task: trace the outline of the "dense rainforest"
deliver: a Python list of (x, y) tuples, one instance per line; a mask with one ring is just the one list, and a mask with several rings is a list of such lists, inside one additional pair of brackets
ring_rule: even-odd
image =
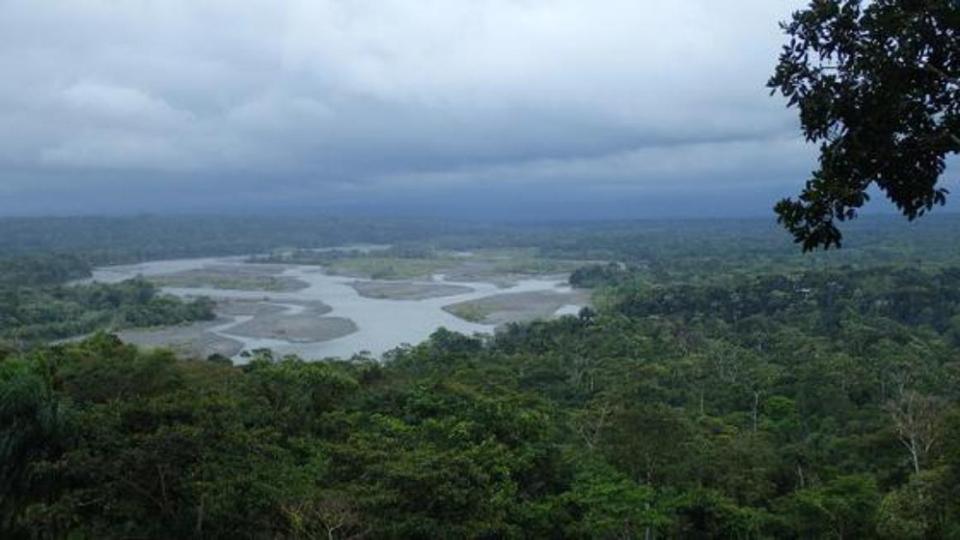
[[(803, 139), (819, 148), (818, 164), (797, 198), (782, 199), (774, 208), (781, 228), (765, 220), (486, 224), (307, 216), (167, 216), (0, 219), (0, 539), (284, 538), (499, 538), (960, 539), (960, 242), (960, 218), (946, 214), (907, 225), (859, 212), (878, 193), (911, 222), (948, 201), (948, 167), (960, 150), (960, 11), (957, 0), (812, 0), (780, 26), (787, 38), (767, 87), (798, 111)], [(267, 349), (243, 352), (237, 364), (221, 355), (184, 359), (165, 348), (136, 348), (111, 333), (117, 329), (187, 323), (216, 317), (211, 300), (170, 297), (145, 278), (107, 284), (85, 281), (99, 265), (179, 258), (234, 255), (265, 263), (350, 264), (366, 277), (398, 280), (435, 268), (437, 253), (501, 248), (502, 266), (522, 276), (570, 270), (569, 284), (592, 293), (592, 305), (573, 315), (503, 325), (493, 334), (464, 335), (440, 328), (420, 344), (399, 346), (377, 359), (361, 352), (349, 359), (282, 357)], [(43, 183), (80, 156), (87, 175), (101, 164), (99, 132), (125, 135), (123, 117), (176, 118), (192, 92), (174, 92), (170, 108), (160, 94), (86, 82), (67, 91), (67, 121), (84, 122), (93, 144), (45, 146), (43, 175), (33, 176), (16, 161), (13, 172)], [(127, 56), (176, 70), (177, 62), (162, 62), (165, 39), (148, 39), (150, 55), (112, 51), (110, 65)], [(351, 165), (315, 168), (324, 156), (289, 170), (350, 178)], [(391, 178), (392, 156), (370, 154), (373, 178)], [(317, 249), (353, 243), (389, 244), (381, 253)], [(471, 146), (455, 139), (440, 145), (445, 160)], [(523, 17), (521, 30), (554, 29), (532, 15)], [(321, 81), (351, 100), (334, 70)], [(685, 141), (652, 133), (644, 148)], [(134, 138), (120, 153), (154, 155)], [(478, 55), (488, 76), (498, 73), (495, 56)], [(721, 106), (707, 132), (730, 125)], [(742, 174), (761, 179), (771, 171), (759, 162)], [(424, 117), (420, 106), (389, 130), (404, 134), (403, 121)], [(700, 28), (699, 17), (671, 17), (685, 28)], [(637, 51), (662, 57), (671, 42)], [(497, 148), (473, 156), (496, 165)], [(260, 125), (272, 107), (258, 107), (252, 124)], [(696, 69), (699, 51), (687, 47), (688, 64)], [(427, 171), (428, 154), (407, 161)], [(481, 40), (469, 52), (496, 53)], [(738, 49), (720, 38), (721, 57)], [(526, 149), (551, 149), (549, 136)], [(842, 252), (797, 253), (842, 245)], [(603, 123), (574, 121), (589, 132)], [(498, 86), (493, 105), (511, 94)], [(112, 113), (100, 127), (97, 109)], [(83, 72), (84, 54), (70, 61)], [(577, 140), (561, 146), (575, 156)], [(309, 193), (302, 178), (294, 193)]]
[[(504, 243), (506, 238), (540, 239), (544, 258), (553, 253), (597, 260), (572, 274), (572, 283), (593, 288), (596, 308), (555, 320), (509, 325), (493, 336), (466, 336), (440, 329), (426, 343), (398, 348), (379, 361), (360, 355), (349, 361), (277, 357), (265, 349), (237, 367), (221, 357), (183, 361), (166, 350), (140, 350), (102, 332), (80, 342), (2, 349), (0, 364), (0, 525), (6, 538), (514, 538), (960, 538), (960, 261), (951, 245), (921, 262), (906, 254), (932, 240), (919, 234), (864, 231), (879, 238), (862, 250), (851, 235), (850, 250), (811, 258), (793, 257), (765, 231), (738, 237), (742, 224), (691, 224), (688, 229), (638, 224), (623, 227), (651, 240), (644, 244), (596, 242), (605, 225), (554, 235), (530, 228), (461, 238), (458, 245)], [(925, 226), (947, 234), (958, 221), (943, 219)], [(109, 297), (84, 285), (70, 294)], [(674, 241), (687, 234), (702, 239), (689, 247)]]
[(543, 257), (608, 261), (667, 261), (674, 270), (686, 261), (699, 270), (705, 261), (728, 268), (747, 266), (754, 270), (782, 265), (902, 263), (921, 259), (926, 263), (939, 263), (960, 258), (960, 247), (942, 240), (960, 233), (960, 218), (946, 213), (908, 224), (889, 216), (867, 216), (846, 226), (844, 250), (801, 255), (780, 227), (768, 219), (643, 220), (578, 222), (574, 221), (548, 222), (531, 220), (497, 224), (456, 221), (403, 219), (387, 220), (350, 217), (218, 216), (170, 216), (19, 218), (0, 217), (0, 261), (30, 257), (71, 257), (92, 265), (118, 264), (160, 259), (261, 254), (283, 247), (308, 249), (362, 243), (403, 245), (399, 254), (422, 250), (422, 246), (450, 249), (506, 247), (528, 247), (537, 249)]
[(141, 278), (113, 284), (98, 283), (44, 287), (0, 287), (0, 338), (23, 344), (29, 344), (81, 335), (104, 329), (120, 330), (126, 328), (159, 326), (214, 319), (213, 304), (209, 299), (201, 298), (185, 301), (171, 295), (161, 294), (156, 286)]
[(23, 347), (52, 340), (72, 337), (100, 330), (168, 325), (214, 318), (212, 302), (204, 298), (186, 301), (170, 295), (161, 294), (157, 287), (143, 279), (134, 279), (119, 283), (70, 283), (70, 281), (91, 277), (92, 263), (87, 257), (76, 254), (30, 254), (0, 259), (0, 344), (6, 341), (8, 347)]

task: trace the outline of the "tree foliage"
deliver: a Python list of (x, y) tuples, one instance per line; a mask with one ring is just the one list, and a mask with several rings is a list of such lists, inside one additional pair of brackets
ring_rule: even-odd
[(0, 363), (1, 526), (4, 537), (351, 538), (484, 538), (507, 537), (625, 538), (670, 537), (711, 538), (917, 538), (950, 536), (960, 527), (956, 488), (960, 474), (960, 417), (956, 347), (950, 325), (935, 324), (960, 312), (953, 269), (891, 271), (887, 268), (841, 273), (832, 270), (720, 279), (710, 284), (623, 282), (606, 292), (615, 302), (587, 315), (510, 326), (488, 339), (440, 330), (423, 343), (394, 350), (382, 364), (368, 359), (305, 361), (260, 350), (239, 367), (227, 361), (177, 360), (170, 352), (140, 350), (103, 333), (81, 342), (9, 354)]
[(804, 136), (820, 146), (819, 166), (797, 200), (785, 199), (775, 206), (780, 221), (807, 250), (840, 245), (842, 236), (836, 224), (855, 217), (869, 197), (870, 187), (876, 186), (911, 220), (946, 202), (947, 191), (941, 182), (947, 155), (960, 152), (960, 4), (953, 0), (813, 0), (806, 9), (797, 12), (783, 28), (789, 38), (768, 86), (786, 96), (789, 106), (798, 108)]
[[(7, 538), (787, 538), (951, 538), (960, 533), (960, 361), (960, 268), (949, 244), (921, 264), (903, 254), (926, 249), (927, 235), (884, 232), (885, 241), (805, 258), (769, 231), (755, 232), (752, 224), (711, 225), (712, 237), (699, 223), (657, 228), (636, 226), (609, 237), (593, 229), (541, 238), (544, 253), (586, 260), (599, 254), (626, 264), (586, 266), (575, 281), (594, 287), (596, 306), (575, 316), (506, 326), (492, 336), (468, 336), (441, 329), (418, 345), (398, 347), (378, 363), (364, 356), (345, 361), (283, 357), (261, 348), (235, 366), (226, 358), (179, 360), (169, 351), (137, 349), (106, 333), (77, 342), (27, 348), (0, 342), (0, 537)], [(89, 321), (87, 313), (132, 315), (130, 320), (151, 321), (169, 303), (143, 280), (111, 285), (65, 285), (58, 269), (51, 284), (7, 287), (2, 298), (17, 316), (47, 314), (55, 322)], [(941, 216), (925, 222), (939, 239), (957, 229)], [(4, 332), (25, 328), (18, 318)]]

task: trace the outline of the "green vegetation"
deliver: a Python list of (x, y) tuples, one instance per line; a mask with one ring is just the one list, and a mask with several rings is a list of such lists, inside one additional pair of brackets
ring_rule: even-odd
[(21, 348), (53, 340), (83, 335), (99, 330), (168, 325), (214, 318), (212, 301), (204, 298), (186, 302), (170, 295), (161, 295), (155, 286), (143, 279), (136, 279), (114, 284), (99, 283), (68, 285), (70, 281), (89, 277), (92, 273), (89, 258), (76, 254), (33, 254), (0, 259), (0, 348), (4, 340)]
[[(717, 274), (740, 270), (761, 271), (840, 265), (902, 264), (920, 260), (926, 265), (948, 264), (960, 258), (960, 243), (942, 241), (960, 235), (960, 215), (940, 214), (906, 225), (891, 216), (867, 216), (845, 226), (844, 250), (801, 255), (786, 233), (770, 219), (719, 220), (654, 220), (506, 225), (476, 225), (416, 220), (378, 221), (355, 218), (168, 217), (96, 218), (0, 218), (0, 253), (7, 257), (75, 258), (86, 267), (162, 259), (272, 253), (277, 247), (294, 245), (303, 250), (356, 243), (397, 244), (394, 250), (369, 254), (374, 257), (427, 259), (442, 258), (454, 251), (471, 251), (480, 259), (527, 258), (535, 260), (601, 262), (616, 261), (650, 266), (653, 271), (665, 270), (674, 273), (711, 267)], [(313, 254), (315, 264), (326, 264), (336, 251)], [(348, 252), (341, 257), (351, 258), (362, 255)]]
[(439, 252), (427, 244), (404, 244), (387, 248), (367, 251), (355, 249), (313, 250), (307, 249), (281, 250), (265, 256), (255, 256), (248, 259), (252, 262), (321, 265), (330, 273), (372, 279), (393, 280), (429, 278), (432, 274), (450, 269), (457, 265), (458, 261), (449, 254)]
[[(180, 361), (164, 350), (137, 350), (101, 333), (83, 342), (24, 349), (0, 346), (0, 530), (4, 538), (182, 538), (437, 537), (952, 538), (960, 533), (960, 417), (957, 351), (960, 344), (960, 254), (955, 244), (941, 241), (960, 230), (960, 220), (941, 217), (906, 232), (861, 219), (844, 250), (800, 258), (780, 231), (751, 222), (627, 223), (572, 226), (558, 233), (524, 227), (436, 240), (437, 250), (339, 257), (352, 265), (373, 260), (446, 262), (454, 244), (474, 252), (483, 273), (510, 256), (552, 262), (603, 260), (623, 263), (581, 264), (570, 282), (593, 290), (596, 308), (574, 317), (506, 326), (496, 337), (469, 337), (441, 330), (424, 343), (391, 351), (382, 363), (369, 360), (306, 362), (257, 350), (243, 367), (224, 359)], [(95, 312), (90, 329), (112, 327), (119, 312), (129, 324), (154, 324), (156, 289), (141, 280), (117, 285), (62, 286), (64, 277), (81, 275), (89, 259), (80, 254), (37, 284), (5, 287), (5, 295), (39, 294), (17, 313), (59, 313), (56, 324), (73, 325)], [(31, 325), (5, 318), (1, 329), (23, 335)], [(71, 309), (48, 298), (74, 298)]]
[(258, 350), (247, 366), (234, 367), (225, 361), (178, 361), (163, 351), (141, 351), (101, 334), (84, 342), (7, 355), (0, 363), (0, 449), (3, 453), (0, 510), (5, 537), (248, 537), (252, 538), (353, 537), (505, 537), (934, 538), (960, 535), (960, 415), (957, 352), (960, 341), (960, 266), (903, 264), (718, 273), (709, 266), (698, 271), (681, 256), (678, 270), (600, 266), (587, 273), (605, 301), (599, 310), (551, 321), (509, 325), (493, 338), (467, 337), (440, 329), (425, 343), (392, 351), (382, 364), (367, 360), (307, 362)]
[(375, 256), (366, 256), (353, 258), (345, 258), (334, 261), (326, 267), (329, 273), (374, 279), (392, 280), (426, 278), (435, 273), (440, 272), (451, 267), (454, 263), (447, 259), (440, 259), (428, 258), (424, 259), (410, 258), (398, 258)]
[(79, 255), (96, 265), (128, 263), (149, 260), (265, 253), (284, 245), (302, 248), (316, 248), (366, 242), (389, 244), (433, 238), (436, 230), (445, 230), (452, 234), (464, 233), (473, 229), (427, 220), (377, 220), (358, 218), (314, 217), (208, 216), (138, 216), (126, 217), (4, 218), (0, 218), (0, 253), (11, 256), (41, 253), (67, 253)]
[[(0, 342), (0, 535), (4, 538), (562, 538), (899, 539), (960, 538), (960, 242), (960, 218), (952, 216), (901, 229), (880, 217), (844, 229), (845, 251), (800, 258), (778, 228), (760, 221), (648, 222), (484, 227), (326, 218), (241, 218), (0, 219), (0, 272), (0, 337), (34, 342), (104, 327), (161, 324), (211, 317), (209, 301), (187, 303), (157, 295), (154, 285), (139, 279), (113, 285), (64, 285), (99, 264), (202, 255), (265, 253), (282, 244), (300, 247), (284, 260), (326, 265), (340, 272), (383, 278), (419, 277), (450, 268), (467, 275), (534, 272), (587, 260), (570, 277), (572, 285), (594, 289), (596, 308), (555, 320), (508, 325), (495, 336), (466, 336), (439, 329), (424, 343), (395, 349), (379, 363), (361, 355), (349, 362), (276, 358), (268, 349), (247, 353), (244, 367), (219, 356), (180, 362), (167, 350), (139, 350), (101, 332), (81, 342), (23, 348)], [(938, 183), (947, 155), (958, 151), (958, 10), (955, 0), (816, 0), (784, 27), (790, 38), (771, 84), (799, 108), (806, 139), (822, 143), (820, 165), (798, 201), (783, 200), (777, 208), (781, 221), (805, 249), (840, 245), (835, 222), (852, 219), (875, 183), (911, 220), (946, 200)], [(375, 253), (310, 251), (314, 248), (360, 241), (406, 245)], [(467, 265), (448, 251), (485, 252)]]
[(150, 277), (149, 280), (159, 286), (168, 287), (184, 287), (188, 288), (205, 287), (225, 289), (276, 292), (287, 292), (301, 289), (306, 285), (296, 279), (270, 275), (235, 273), (198, 270)]
[(819, 166), (797, 200), (785, 199), (775, 207), (780, 220), (806, 250), (840, 245), (842, 236), (836, 224), (856, 217), (859, 209), (870, 199), (869, 190), (874, 186), (893, 202), (902, 214), (912, 220), (945, 203), (948, 192), (943, 181), (947, 156), (960, 153), (960, 55), (957, 44), (960, 33), (960, 7), (956, 0), (876, 0), (813, 0), (806, 9), (797, 11), (783, 29), (789, 38), (768, 86), (787, 98), (789, 106), (798, 108), (804, 138), (820, 146)]
[(143, 279), (134, 279), (115, 284), (103, 284), (99, 283), (67, 286), (25, 287), (0, 288), (0, 338), (24, 345), (82, 335), (99, 330), (170, 325), (199, 320), (214, 319), (213, 304), (209, 299), (201, 298), (186, 302), (170, 295), (161, 295), (153, 284)]
[[(960, 538), (960, 297), (960, 218), (952, 216), (901, 229), (878, 217), (844, 229), (844, 252), (800, 257), (774, 224), (754, 220), (489, 226), (334, 218), (152, 217), (125, 218), (0, 219), (0, 431), (0, 538), (191, 538), (564, 538), (897, 539)], [(841, 244), (837, 223), (853, 219), (875, 185), (911, 220), (946, 201), (941, 181), (947, 157), (960, 151), (960, 56), (957, 49), (960, 15), (956, 0), (814, 0), (783, 27), (790, 38), (770, 85), (798, 108), (805, 138), (820, 145), (820, 163), (798, 200), (784, 199), (776, 208), (781, 222), (805, 250)], [(378, 363), (363, 355), (344, 361), (277, 358), (267, 349), (247, 353), (242, 367), (221, 356), (181, 361), (170, 350), (140, 350), (102, 331), (80, 342), (42, 343), (99, 329), (170, 324), (213, 317), (210, 300), (186, 302), (159, 294), (155, 285), (140, 278), (116, 284), (68, 285), (96, 265), (163, 258), (268, 253), (280, 245), (297, 246), (293, 252), (255, 260), (321, 264), (339, 273), (400, 280), (451, 271), (462, 277), (571, 271), (571, 285), (594, 289), (596, 308), (554, 320), (508, 325), (494, 336), (465, 336), (439, 328), (425, 343), (397, 348)], [(274, 276), (237, 276), (218, 286), (279, 288)], [(395, 245), (384, 252), (315, 251), (355, 241)], [(478, 304), (466, 304), (457, 315), (474, 321), (487, 316)], [(452, 251), (475, 251), (469, 262)]]
[(476, 259), (489, 261), (493, 263), (490, 269), (485, 269), (483, 273), (494, 276), (502, 274), (537, 275), (568, 273), (574, 270), (582, 263), (560, 259), (544, 257), (538, 249), (518, 249), (508, 250), (501, 249), (497, 250), (481, 250), (473, 257)]
[(0, 287), (38, 286), (64, 283), (68, 281), (90, 277), (92, 268), (89, 262), (82, 257), (76, 255), (62, 254), (47, 254), (39, 255), (35, 255), (15, 257), (0, 259)]
[[(461, 279), (483, 279), (502, 278), (506, 275), (537, 275), (567, 273), (577, 268), (580, 263), (541, 256), (538, 248), (480, 248), (466, 254), (451, 250), (436, 249), (429, 243), (417, 244), (406, 244), (368, 251), (352, 249), (322, 250), (281, 250), (265, 256), (250, 257), (250, 262), (323, 265), (330, 273), (375, 279), (395, 280), (408, 279), (423, 279), (437, 273), (451, 273)], [(489, 237), (478, 233), (470, 241), (474, 244), (485, 245), (493, 240)]]
[(578, 268), (572, 272), (569, 278), (569, 282), (573, 287), (582, 288), (592, 288), (596, 287), (618, 285), (634, 277), (637, 272), (633, 269), (622, 263), (610, 263), (606, 264), (596, 264), (585, 266)]
[(469, 322), (482, 323), (491, 312), (491, 309), (480, 304), (468, 302), (462, 302), (443, 307), (443, 309), (456, 316)]

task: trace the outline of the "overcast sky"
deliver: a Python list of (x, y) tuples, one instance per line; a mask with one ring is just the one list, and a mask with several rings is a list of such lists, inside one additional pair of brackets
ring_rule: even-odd
[(455, 215), (614, 217), (765, 214), (777, 197), (797, 191), (814, 165), (814, 153), (800, 142), (795, 114), (764, 88), (783, 40), (777, 25), (804, 2), (780, 0), (643, 2), (635, 0), (133, 0), (0, 0), (0, 214), (293, 209)]

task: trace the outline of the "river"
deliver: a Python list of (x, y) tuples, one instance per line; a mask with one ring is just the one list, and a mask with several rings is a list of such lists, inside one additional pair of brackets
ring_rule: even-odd
[[(494, 332), (494, 326), (463, 320), (443, 310), (443, 306), (500, 294), (544, 291), (569, 292), (569, 286), (558, 277), (548, 278), (522, 279), (505, 288), (486, 282), (449, 281), (442, 275), (435, 275), (431, 282), (469, 287), (470, 291), (448, 296), (414, 300), (401, 300), (363, 297), (351, 285), (357, 278), (327, 274), (318, 266), (286, 265), (280, 275), (295, 278), (307, 284), (305, 288), (290, 292), (271, 292), (200, 287), (163, 287), (165, 292), (181, 297), (209, 296), (214, 299), (241, 299), (261, 301), (281, 305), (290, 316), (304, 311), (302, 303), (321, 301), (333, 310), (323, 316), (350, 319), (357, 327), (356, 331), (344, 336), (324, 341), (302, 342), (239, 335), (231, 332), (233, 328), (250, 320), (252, 316), (221, 316), (224, 322), (205, 330), (219, 336), (240, 342), (245, 350), (268, 348), (279, 354), (296, 354), (304, 358), (349, 357), (364, 350), (376, 357), (404, 343), (414, 344), (423, 340), (440, 327), (467, 334)], [(148, 277), (212, 267), (253, 265), (235, 257), (158, 261), (131, 265), (97, 268), (91, 280), (103, 282), (116, 282), (142, 275)], [(571, 305), (558, 310), (562, 313), (574, 313), (577, 306)]]

